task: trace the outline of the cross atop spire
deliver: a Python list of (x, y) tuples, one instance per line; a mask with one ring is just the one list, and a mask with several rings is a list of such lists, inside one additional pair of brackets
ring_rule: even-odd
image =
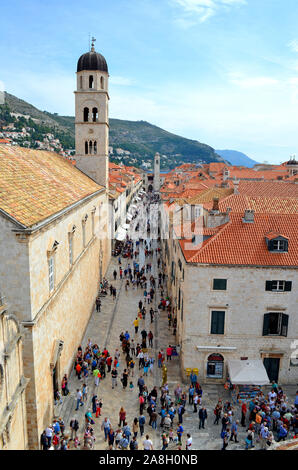
[(94, 43), (96, 40), (93, 36), (92, 37), (91, 42), (92, 40), (91, 45), (91, 52), (95, 52)]

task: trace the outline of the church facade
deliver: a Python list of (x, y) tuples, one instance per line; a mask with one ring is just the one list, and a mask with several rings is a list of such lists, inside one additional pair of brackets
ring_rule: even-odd
[[(109, 237), (108, 192), (108, 118), (107, 69), (96, 52), (92, 50), (80, 58), (78, 64), (78, 89), (76, 93), (76, 167), (64, 158), (54, 153), (0, 145), (0, 169), (4, 194), (0, 199), (0, 272), (1, 292), (6, 298), (11, 312), (24, 330), (23, 343), (23, 373), (26, 378), (26, 420), (27, 438), (22, 445), (16, 443), (15, 448), (38, 449), (42, 432), (52, 420), (54, 409), (54, 392), (61, 389), (62, 376), (72, 371), (75, 352), (83, 336), (94, 307), (100, 280), (105, 274), (110, 259), (111, 241)], [(97, 121), (83, 120), (87, 115), (85, 108), (99, 116)], [(4, 361), (4, 355), (0, 356), (0, 366)], [(104, 82), (99, 79), (104, 75)]]

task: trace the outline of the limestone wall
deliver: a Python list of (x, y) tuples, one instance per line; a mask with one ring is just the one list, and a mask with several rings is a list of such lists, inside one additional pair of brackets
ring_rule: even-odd
[[(298, 375), (298, 368), (290, 365), (291, 345), (298, 336), (297, 307), (297, 293), (295, 289), (298, 279), (297, 270), (289, 269), (234, 267), (218, 267), (194, 265), (186, 267), (183, 288), (184, 307), (183, 324), (179, 323), (179, 333), (181, 337), (183, 353), (182, 369), (197, 367), (200, 371), (200, 378), (205, 380), (207, 358), (211, 353), (218, 352), (224, 356), (225, 360), (246, 357), (250, 359), (258, 359), (263, 358), (265, 353), (280, 355), (280, 366), (279, 379), (280, 383), (297, 383)], [(289, 314), (288, 337), (278, 336), (262, 336), (263, 328), (264, 314), (273, 311)], [(211, 310), (225, 310), (225, 329), (223, 335), (215, 335), (210, 333), (211, 318)], [(292, 292), (269, 292), (265, 291), (266, 280), (283, 280), (292, 281)], [(227, 279), (227, 291), (213, 291), (212, 286), (213, 278)], [(230, 351), (212, 349), (212, 346), (234, 347), (237, 349)], [(196, 346), (210, 346), (210, 350), (197, 350)]]
[(25, 391), (27, 382), (23, 375), (22, 340), (19, 324), (13, 316), (4, 308), (0, 306), (0, 450), (24, 450), (28, 448), (25, 396)]

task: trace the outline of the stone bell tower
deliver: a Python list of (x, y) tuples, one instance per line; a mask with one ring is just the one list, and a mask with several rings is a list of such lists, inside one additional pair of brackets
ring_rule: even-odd
[(108, 90), (108, 68), (105, 58), (100, 54), (95, 51), (94, 44), (95, 39), (92, 37), (92, 43), (91, 50), (80, 57), (77, 66), (77, 89), (75, 92), (75, 152), (76, 166), (99, 184), (108, 188), (108, 156), (109, 134), (108, 103), (109, 99)]
[(160, 191), (160, 157), (159, 153), (156, 153), (154, 159), (154, 180), (153, 185), (155, 193)]

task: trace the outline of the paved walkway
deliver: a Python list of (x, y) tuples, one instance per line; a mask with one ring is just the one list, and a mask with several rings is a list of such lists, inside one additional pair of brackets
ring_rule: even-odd
[[(92, 344), (98, 344), (101, 351), (105, 345), (113, 357), (116, 347), (121, 351), (118, 373), (118, 386), (112, 390), (111, 377), (108, 373), (96, 389), (92, 375), (87, 379), (88, 391), (88, 401), (76, 412), (76, 389), (81, 387), (85, 380), (79, 381), (72, 370), (69, 379), (70, 394), (63, 398), (63, 404), (55, 407), (55, 416), (62, 416), (68, 432), (70, 420), (76, 416), (80, 423), (79, 437), (83, 444), (82, 433), (84, 429), (84, 414), (90, 405), (94, 390), (103, 403), (102, 415), (99, 419), (94, 417), (95, 423), (94, 427), (96, 439), (95, 449), (104, 450), (108, 449), (101, 426), (104, 417), (109, 417), (114, 430), (118, 429), (119, 410), (122, 405), (127, 413), (127, 421), (132, 430), (133, 419), (139, 416), (139, 409), (137, 381), (139, 377), (138, 364), (137, 359), (133, 378), (129, 378), (128, 383), (132, 380), (135, 388), (123, 390), (120, 380), (123, 371), (126, 367), (125, 358), (120, 345), (119, 334), (127, 330), (136, 343), (141, 341), (141, 334), (134, 335), (133, 320), (136, 318), (139, 300), (143, 300), (143, 288), (125, 290), (125, 280), (117, 279), (114, 283), (112, 274), (115, 268), (119, 274), (118, 258), (112, 258), (106, 276), (109, 281), (117, 288), (117, 297), (115, 301), (109, 294), (102, 298), (101, 312), (93, 312), (81, 344), (83, 351), (90, 337)], [(225, 401), (230, 399), (229, 392), (225, 391), (222, 385), (203, 385), (203, 394), (202, 405), (207, 408), (208, 417), (205, 429), (198, 430), (198, 415), (193, 413), (193, 407), (187, 404), (183, 419), (184, 435), (182, 442), (185, 449), (186, 432), (190, 432), (193, 438), (193, 450), (207, 449), (218, 450), (222, 448), (222, 441), (220, 437), (221, 425), (213, 425), (214, 417), (213, 410), (219, 396)], [(159, 388), (161, 384), (161, 373), (157, 366), (157, 354), (161, 348), (165, 351), (169, 344), (175, 344), (175, 338), (172, 334), (172, 329), (168, 329), (167, 313), (156, 309), (160, 299), (157, 287), (157, 294), (152, 307), (156, 310), (155, 322), (151, 325), (149, 311), (152, 304), (146, 307), (147, 311), (146, 319), (140, 321), (139, 332), (145, 327), (147, 333), (151, 329), (154, 335), (153, 349), (149, 348), (149, 356), (155, 357), (154, 372), (144, 379), (149, 393), (155, 385)], [(167, 363), (169, 388), (172, 398), (174, 389), (181, 381), (179, 359), (176, 357)], [(159, 417), (157, 431), (148, 426), (149, 418), (145, 408), (144, 412), (146, 419), (145, 434), (149, 434), (155, 449), (161, 449), (161, 435), (162, 431), (159, 426)], [(141, 268), (147, 261), (152, 263), (152, 273), (157, 279), (158, 275), (156, 254), (145, 260), (143, 249), (140, 249), (139, 263)], [(244, 448), (245, 428), (241, 428), (239, 434), (239, 444), (230, 443), (227, 450)], [(123, 260), (122, 266), (124, 270), (128, 263), (133, 266), (132, 260)], [(139, 449), (143, 449), (142, 440), (138, 434)], [(175, 418), (173, 430), (176, 436), (177, 418)], [(295, 390), (291, 388), (289, 392), (289, 396), (295, 395)], [(240, 419), (240, 407), (236, 411), (236, 417)], [(182, 385), (183, 390), (187, 391), (189, 385)], [(153, 249), (158, 245), (153, 241)]]

